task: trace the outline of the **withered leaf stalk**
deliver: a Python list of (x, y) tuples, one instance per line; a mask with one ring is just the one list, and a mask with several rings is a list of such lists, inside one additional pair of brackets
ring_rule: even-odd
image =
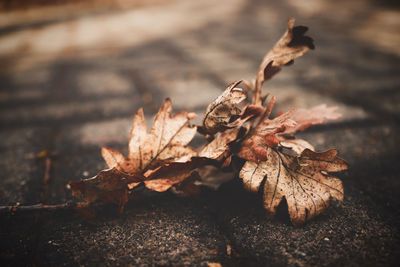
[[(134, 117), (129, 139), (129, 152), (126, 156), (110, 148), (102, 148), (102, 155), (108, 167), (92, 178), (69, 183), (78, 207), (88, 207), (100, 203), (114, 203), (121, 213), (130, 196), (137, 194), (136, 188), (141, 187), (151, 191), (164, 192), (168, 190), (181, 195), (191, 195), (200, 185), (216, 188), (221, 184), (237, 177), (242, 180), (244, 188), (252, 192), (262, 193), (264, 207), (268, 214), (275, 214), (278, 206), (282, 201), (286, 201), (291, 221), (295, 225), (301, 225), (326, 210), (332, 200), (343, 201), (344, 194), (342, 182), (332, 174), (348, 169), (346, 162), (338, 157), (335, 149), (322, 152), (315, 152), (313, 146), (304, 140), (295, 138), (294, 134), (316, 124), (320, 124), (340, 117), (335, 108), (320, 105), (310, 109), (294, 109), (273, 118), (271, 116), (276, 98), (263, 96), (262, 85), (280, 71), (282, 67), (288, 65), (314, 47), (312, 39), (305, 35), (307, 27), (294, 25), (294, 18), (288, 21), (288, 29), (270, 51), (263, 58), (254, 81), (235, 81), (216, 99), (206, 108), (202, 126), (193, 126), (190, 121), (195, 117), (195, 113), (181, 112), (172, 115), (172, 105), (170, 100), (166, 99), (155, 117), (151, 129), (147, 130), (143, 109), (139, 109)], [(204, 136), (204, 145), (197, 148), (188, 146), (197, 131)]]

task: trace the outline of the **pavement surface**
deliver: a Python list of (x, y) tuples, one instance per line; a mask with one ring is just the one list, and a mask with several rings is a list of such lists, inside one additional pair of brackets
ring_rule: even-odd
[[(398, 32), (400, 24), (399, 10), (394, 1), (212, 1), (137, 1), (137, 5), (114, 5), (103, 8), (54, 8), (45, 14), (39, 6), (27, 11), (19, 9), (0, 15), (0, 170), (0, 205), (47, 203), (61, 203), (72, 199), (66, 185), (70, 181), (88, 177), (105, 167), (100, 155), (100, 147), (106, 145), (125, 151), (132, 115), (142, 105), (149, 120), (165, 97), (171, 97), (176, 110), (191, 110), (201, 115), (207, 105), (234, 79), (252, 79), (263, 55), (284, 32), (288, 17), (296, 17), (298, 24), (310, 26), (310, 36), (315, 39), (316, 49), (286, 68), (263, 88), (278, 97), (278, 111), (293, 107), (308, 107), (323, 103), (338, 106), (344, 115), (339, 121), (313, 129), (302, 135), (319, 149), (338, 148), (340, 155), (350, 163), (350, 170), (341, 176), (345, 185), (346, 198), (343, 204), (332, 207), (325, 213), (301, 228), (291, 226), (284, 211), (275, 218), (269, 218), (263, 210), (259, 196), (243, 191), (239, 180), (227, 183), (217, 192), (206, 190), (197, 198), (179, 198), (171, 194), (154, 194), (130, 203), (125, 213), (118, 216), (106, 208), (96, 219), (88, 220), (68, 212), (32, 212), (0, 216), (0, 266), (206, 266), (212, 263), (235, 266), (398, 266), (399, 257), (400, 181), (399, 177), (400, 107), (399, 74), (400, 38)], [(50, 178), (44, 181), (45, 161), (33, 156), (43, 150), (49, 151), (52, 159)]]

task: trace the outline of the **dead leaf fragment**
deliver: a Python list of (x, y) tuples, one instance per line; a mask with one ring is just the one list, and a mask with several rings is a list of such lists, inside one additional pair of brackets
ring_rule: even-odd
[(324, 211), (329, 205), (332, 198), (342, 202), (344, 194), (342, 182), (337, 178), (329, 173), (343, 171), (349, 167), (346, 162), (337, 157), (337, 151), (333, 149), (320, 153), (305, 149), (299, 157), (287, 155), (271, 148), (267, 160), (258, 163), (247, 161), (240, 172), (240, 178), (242, 179), (246, 189), (257, 193), (263, 181), (265, 180), (263, 191), (264, 206), (268, 213), (275, 214), (278, 206), (283, 199), (286, 199), (291, 220), (294, 225), (300, 225)]
[(144, 183), (147, 188), (154, 191), (161, 192), (167, 191), (169, 189), (173, 186), (182, 182), (190, 177), (193, 173), (195, 169), (203, 164), (203, 159), (197, 158), (187, 162), (174, 162), (166, 164), (153, 171), (150, 171), (144, 174), (146, 177)]
[(315, 150), (313, 146), (308, 142), (306, 140), (300, 139), (287, 139), (285, 140), (280, 142), (280, 146), (291, 149), (299, 155), (306, 149), (308, 149), (313, 151)]
[(121, 171), (116, 168), (109, 169), (100, 171), (97, 175), (91, 178), (69, 183), (72, 192), (72, 196), (78, 198), (86, 204), (91, 204), (96, 202), (109, 203), (113, 203), (117, 205), (120, 212), (122, 212), (124, 206), (128, 200), (128, 184), (143, 181), (142, 177), (135, 175), (130, 175)]
[(314, 49), (313, 39), (304, 35), (309, 28), (302, 26), (294, 26), (295, 21), (293, 18), (288, 21), (288, 29), (271, 50), (266, 54), (261, 63), (256, 77), (255, 88), (255, 92), (253, 96), (253, 103), (257, 105), (261, 105), (261, 89), (264, 82), (265, 81), (271, 78), (284, 66), (293, 62), (293, 60), (303, 55), (311, 49)]
[(235, 87), (241, 83), (241, 79), (229, 85), (227, 89), (216, 99), (208, 106), (206, 112), (205, 117), (203, 121), (203, 126), (209, 134), (214, 134), (220, 131), (223, 131), (231, 127), (229, 125), (232, 121), (232, 117), (241, 115), (241, 110), (237, 105), (246, 99), (246, 94), (243, 89)]
[(214, 139), (209, 143), (199, 152), (198, 156), (201, 157), (217, 160), (221, 160), (226, 154), (229, 149), (229, 144), (237, 139), (237, 135), (238, 135), (240, 129), (239, 128), (235, 128), (235, 129), (225, 131), (216, 135)]
[(112, 168), (120, 166), (125, 162), (125, 158), (120, 152), (113, 149), (107, 147), (103, 147), (101, 150), (101, 154), (106, 163), (109, 168)]

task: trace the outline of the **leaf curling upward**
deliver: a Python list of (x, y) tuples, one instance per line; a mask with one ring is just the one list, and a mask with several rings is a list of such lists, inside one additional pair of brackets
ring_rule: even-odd
[(280, 71), (283, 66), (293, 63), (293, 60), (303, 55), (311, 49), (314, 49), (313, 39), (305, 34), (308, 28), (304, 26), (294, 26), (295, 21), (292, 17), (288, 22), (288, 26), (287, 30), (274, 46), (264, 57), (259, 67), (255, 82), (253, 100), (254, 104), (259, 105), (261, 104), (261, 91), (263, 84), (266, 80), (271, 79), (276, 73)]
[(214, 134), (233, 127), (229, 125), (232, 121), (231, 121), (234, 116), (238, 116), (241, 114), (241, 110), (238, 105), (244, 100), (246, 99), (246, 94), (243, 89), (235, 87), (241, 83), (241, 80), (238, 80), (229, 85), (222, 94), (213, 101), (207, 108), (203, 122), (203, 127), (208, 134)]

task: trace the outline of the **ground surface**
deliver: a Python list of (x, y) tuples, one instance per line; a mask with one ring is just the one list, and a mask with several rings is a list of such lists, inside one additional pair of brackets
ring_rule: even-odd
[[(65, 183), (94, 174), (104, 166), (98, 149), (104, 145), (125, 149), (131, 117), (137, 108), (143, 106), (149, 119), (165, 97), (172, 97), (176, 110), (189, 109), (201, 114), (204, 109), (231, 81), (242, 78), (252, 78), (263, 54), (282, 34), (288, 16), (294, 16), (300, 24), (310, 26), (317, 48), (266, 84), (265, 89), (278, 97), (279, 111), (291, 107), (308, 107), (321, 103), (339, 106), (344, 115), (340, 121), (314, 129), (303, 135), (320, 149), (336, 147), (351, 166), (350, 171), (342, 176), (347, 193), (343, 205), (331, 208), (324, 214), (301, 228), (291, 227), (284, 214), (275, 218), (267, 218), (257, 196), (243, 191), (239, 181), (226, 184), (217, 192), (206, 191), (197, 199), (181, 199), (169, 194), (153, 195), (130, 204), (125, 213), (119, 217), (106, 210), (97, 220), (87, 221), (70, 213), (26, 213), (19, 215), (0, 215), (0, 265), (70, 266), (167, 265), (193, 265), (204, 266), (213, 261), (224, 265), (289, 266), (394, 266), (398, 264), (399, 253), (400, 167), (399, 163), (400, 119), (399, 67), (400, 43), (398, 32), (400, 22), (398, 10), (391, 1), (306, 1), (230, 1), (201, 1), (137, 1), (139, 5), (114, 6), (89, 12), (65, 12), (55, 9), (47, 13), (17, 11), (0, 15), (0, 54), (1, 60), (0, 131), (0, 204), (60, 203), (72, 199)], [(46, 186), (43, 181), (44, 161), (32, 156), (44, 149), (53, 153), (50, 180)]]

